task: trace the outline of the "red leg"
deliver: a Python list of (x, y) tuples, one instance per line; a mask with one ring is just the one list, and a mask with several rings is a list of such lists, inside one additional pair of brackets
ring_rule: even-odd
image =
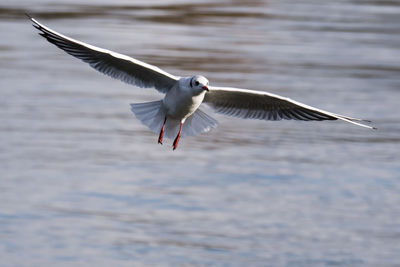
[(178, 134), (175, 139), (173, 143), (173, 149), (174, 151), (177, 147), (179, 142), (179, 140), (181, 136), (181, 132), (183, 123), (181, 121), (179, 130)]
[(158, 141), (159, 144), (162, 144), (163, 138), (165, 127), (166, 122), (167, 118), (168, 117), (165, 117), (163, 125), (161, 130), (160, 133)]

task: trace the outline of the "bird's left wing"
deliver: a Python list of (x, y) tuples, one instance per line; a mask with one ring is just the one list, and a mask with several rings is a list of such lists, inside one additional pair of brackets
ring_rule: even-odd
[(213, 107), (216, 112), (241, 118), (246, 118), (266, 120), (277, 120), (286, 119), (303, 120), (307, 121), (311, 120), (315, 120), (319, 121), (324, 120), (335, 120), (340, 119), (359, 126), (373, 129), (373, 127), (358, 122), (363, 120), (340, 115), (336, 114), (312, 107), (282, 96), (266, 92), (243, 89), (222, 87), (211, 87), (210, 85), (209, 90), (206, 94), (203, 102)]
[(69, 54), (87, 63), (95, 69), (107, 75), (125, 82), (131, 84), (141, 87), (149, 88), (153, 87), (162, 93), (166, 93), (169, 89), (175, 85), (179, 78), (168, 73), (155, 66), (145, 63), (125, 55), (108, 50), (96, 47), (73, 39), (59, 33), (47, 27), (28, 15), (33, 24), (40, 32), (39, 34), (55, 45)]

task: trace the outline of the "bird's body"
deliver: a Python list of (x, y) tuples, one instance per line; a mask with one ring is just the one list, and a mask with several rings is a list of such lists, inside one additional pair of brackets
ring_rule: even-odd
[(184, 77), (180, 78), (176, 85), (169, 90), (166, 94), (163, 100), (163, 106), (166, 110), (168, 117), (175, 119), (184, 121), (197, 110), (203, 101), (205, 96), (206, 91), (204, 90), (200, 91), (198, 94), (194, 94), (191, 87), (186, 85), (190, 85), (190, 81), (191, 77)]
[(187, 77), (180, 77), (172, 75), (154, 66), (115, 52), (90, 45), (73, 39), (56, 32), (45, 26), (29, 16), (34, 25), (40, 32), (39, 34), (69, 54), (82, 60), (95, 69), (109, 76), (140, 87), (153, 88), (166, 95), (162, 100), (145, 103), (131, 104), (131, 109), (137, 118), (154, 132), (159, 134), (158, 142), (162, 144), (164, 136), (171, 138), (175, 137), (173, 148), (177, 148), (181, 135), (191, 136), (206, 132), (218, 125), (217, 121), (199, 109), (201, 104), (205, 103), (212, 107), (216, 112), (241, 118), (268, 120), (292, 119), (299, 120), (335, 120), (339, 119), (360, 126), (373, 129), (373, 127), (360, 123), (362, 120), (336, 114), (315, 108), (284, 97), (266, 92), (235, 88), (209, 86), (209, 82), (205, 77), (198, 75)]

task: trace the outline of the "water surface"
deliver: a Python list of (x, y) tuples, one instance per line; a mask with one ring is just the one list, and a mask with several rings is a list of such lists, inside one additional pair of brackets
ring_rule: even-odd
[[(0, 108), (0, 266), (333, 266), (398, 266), (400, 262), (400, 121), (399, 117), (400, 87), (400, 1), (266, 1), (198, 1), (182, 0), (160, 1), (75, 1), (23, 0), (18, 2), (5, 0), (0, 5)], [(153, 90), (135, 88), (100, 74), (41, 39), (24, 15), (25, 10), (55, 30), (77, 39), (135, 57), (177, 75), (204, 74), (212, 84), (263, 90), (282, 95), (334, 112), (372, 120), (379, 130), (372, 131), (342, 122), (268, 122), (243, 120), (212, 114), (220, 123), (219, 128), (201, 136), (182, 139), (178, 150), (171, 151), (172, 140), (161, 146), (157, 144), (157, 138), (130, 113), (129, 104), (160, 99), (162, 95)]]

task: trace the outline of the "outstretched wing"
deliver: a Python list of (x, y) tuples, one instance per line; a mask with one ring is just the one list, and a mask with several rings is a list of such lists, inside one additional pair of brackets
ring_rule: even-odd
[(148, 64), (122, 54), (117, 53), (112, 51), (96, 47), (73, 39), (56, 32), (40, 23), (35, 19), (30, 17), (34, 27), (40, 31), (40, 35), (47, 39), (51, 43), (55, 45), (69, 54), (87, 63), (95, 69), (109, 76), (140, 87), (148, 88), (152, 87), (165, 94), (169, 89), (175, 85), (179, 78), (168, 73), (155, 66)]
[(220, 87), (209, 87), (209, 92), (207, 92), (203, 102), (213, 107), (216, 112), (241, 118), (245, 118), (265, 120), (279, 120), (283, 119), (292, 120), (302, 120), (307, 121), (314, 120), (318, 121), (325, 120), (335, 120), (340, 119), (354, 124), (360, 126), (373, 129), (373, 127), (357, 122), (363, 120), (340, 115), (318, 109), (281, 96), (265, 92), (244, 89)]

